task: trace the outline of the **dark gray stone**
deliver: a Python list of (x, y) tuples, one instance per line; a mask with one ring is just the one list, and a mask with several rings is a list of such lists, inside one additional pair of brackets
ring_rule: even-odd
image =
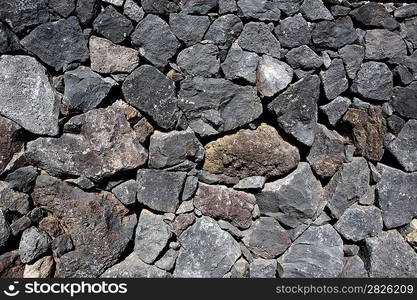
[(18, 33), (22, 32), (29, 28), (46, 22), (50, 19), (50, 15), (47, 6), (49, 1), (45, 0), (3, 0), (0, 6), (0, 20), (4, 20), (10, 27), (14, 31)]
[(343, 257), (343, 241), (331, 225), (327, 224), (319, 227), (311, 226), (302, 234), (278, 260), (278, 272), (281, 278), (292, 277), (319, 278), (323, 277), (325, 278), (338, 277), (342, 271), (344, 266)]
[(367, 278), (368, 276), (368, 272), (366, 269), (363, 261), (359, 256), (355, 255), (347, 258), (345, 258), (345, 262), (342, 273), (340, 275), (341, 278)]
[(256, 71), (258, 67), (259, 57), (257, 54), (245, 51), (241, 49), (236, 41), (231, 47), (228, 53), (226, 58), (222, 64), (221, 67), (225, 75), (225, 78), (231, 80), (236, 80), (243, 79), (252, 84), (256, 84)]
[(133, 252), (126, 258), (122, 261), (115, 265), (107, 269), (100, 277), (103, 278), (169, 278), (173, 276), (171, 274), (152, 265), (148, 265), (141, 260), (135, 252)]
[[(406, 39), (410, 42), (411, 42), (414, 47), (415, 50), (417, 46), (417, 28), (416, 30), (417, 22), (417, 17), (412, 17), (414, 18), (406, 19), (404, 22), (404, 26), (402, 26), (401, 31), (401, 33), (406, 35)], [(410, 52), (412, 51), (410, 48)]]
[(255, 259), (251, 262), (249, 266), (249, 270), (250, 278), (276, 278), (277, 265), (277, 261), (273, 259), (269, 260), (261, 259)]
[(325, 6), (322, 0), (304, 0), (304, 1), (300, 8), (300, 11), (306, 19), (310, 21), (327, 20), (332, 20), (334, 19), (332, 15), (328, 9)]
[(158, 125), (164, 129), (172, 129), (177, 123), (179, 116), (175, 91), (175, 84), (156, 68), (149, 65), (142, 65), (129, 75), (123, 83), (122, 90), (125, 98), (128, 103), (150, 116)]
[(385, 101), (390, 99), (392, 95), (393, 85), (393, 77), (392, 73), (385, 63), (379, 62), (370, 61), (362, 64), (352, 85), (351, 88), (352, 91), (357, 93), (365, 98), (373, 100)]
[(350, 14), (355, 21), (360, 25), (367, 27), (382, 27), (391, 30), (395, 29), (399, 26), (398, 22), (393, 18), (385, 8), (383, 4), (376, 3), (372, 2), (369, 2), (356, 9), (352, 10)]
[(316, 69), (320, 67), (323, 63), (323, 61), (312, 49), (305, 45), (292, 49), (287, 53), (285, 57), (289, 65), (294, 68), (311, 69)]
[(59, 105), (58, 101), (55, 97), (53, 89), (49, 80), (46, 74), (46, 69), (33, 57), (17, 55), (16, 56), (2, 55), (0, 59), (0, 113), (18, 124), (30, 132), (41, 135), (58, 135), (58, 123)]
[(56, 277), (95, 277), (114, 264), (121, 258), (129, 242), (132, 238), (137, 221), (136, 215), (128, 215), (128, 210), (111, 194), (107, 192), (97, 193), (87, 193), (79, 189), (50, 176), (40, 175), (37, 179), (35, 189), (31, 195), (35, 205), (43, 208), (52, 214), (56, 221), (54, 229), (59, 226), (66, 228), (66, 234), (70, 235), (74, 245), (75, 250), (64, 254), (56, 262)]
[(404, 169), (405, 171), (412, 172), (417, 171), (417, 158), (416, 154), (417, 140), (417, 120), (409, 120), (403, 127), (396, 138), (391, 141), (386, 147), (395, 157)]
[(218, 74), (220, 68), (219, 51), (217, 46), (213, 44), (197, 44), (183, 50), (178, 54), (177, 61), (178, 66), (187, 74), (194, 76), (211, 77)]
[(411, 246), (410, 247), (396, 230), (391, 230), (382, 233), (376, 237), (369, 238), (365, 240), (365, 250), (366, 248), (365, 258), (367, 262), (370, 277), (382, 278), (417, 277), (415, 271), (417, 267), (417, 255)]
[[(194, 196), (196, 189), (197, 191), (198, 183), (198, 178), (194, 176), (187, 176), (186, 180), (184, 184), (184, 188), (182, 194), (182, 200), (185, 201), (189, 199)], [(179, 210), (181, 208), (180, 206)], [(179, 213), (179, 211), (176, 212)], [(190, 211), (192, 210), (191, 208)]]
[(219, 0), (181, 0), (180, 4), (181, 6), (182, 11), (183, 11), (189, 14), (206, 14), (213, 9), (218, 5)]
[(81, 25), (85, 26), (89, 26), (98, 14), (100, 10), (100, 4), (98, 0), (77, 0), (76, 8), (75, 13), (78, 18), (80, 21)]
[(51, 247), (51, 239), (46, 232), (41, 230), (36, 227), (31, 227), (23, 232), (19, 245), (20, 260), (24, 263), (30, 263), (40, 258), (49, 252)]
[(380, 60), (393, 58), (397, 57), (401, 57), (407, 55), (407, 49), (405, 44), (401, 36), (388, 30), (382, 29), (375, 29), (366, 31), (365, 40), (365, 58), (369, 60)]
[(349, 78), (351, 79), (355, 79), (356, 75), (356, 74), (359, 70), (363, 61), (365, 53), (364, 47), (359, 45), (347, 45), (337, 51), (339, 54), (341, 58), (342, 58), (345, 65), (346, 72)]
[(343, 116), (351, 105), (351, 100), (348, 98), (339, 96), (329, 103), (320, 107), (320, 108), (325, 114), (326, 115), (329, 122), (334, 127)]
[(319, 213), (320, 203), (320, 199), (322, 191), (322, 187), (320, 183), (315, 177), (307, 163), (301, 162), (295, 171), (283, 178), (275, 181), (266, 183), (264, 187), (260, 193), (256, 194), (257, 203), (262, 214), (269, 214), (274, 216), (283, 224), (289, 227), (293, 228), (306, 223)]
[(275, 258), (284, 253), (291, 243), (290, 237), (287, 231), (282, 227), (278, 221), (271, 217), (262, 217), (257, 220), (245, 234), (243, 242), (252, 253), (262, 258), (269, 259)]
[(3, 249), (9, 246), (9, 239), (11, 238), (12, 234), (12, 230), (6, 219), (6, 218), (5, 214), (6, 210), (2, 208), (0, 208), (0, 250), (3, 251)]
[(344, 163), (339, 171), (334, 175), (325, 189), (326, 190), (324, 198), (328, 201), (327, 206), (330, 210), (332, 215), (336, 218), (340, 218), (340, 217), (348, 207), (358, 200), (358, 198), (364, 195), (369, 185), (370, 177), (370, 173), (367, 161), (363, 158), (356, 157), (349, 163)]
[(54, 257), (58, 258), (65, 254), (66, 253), (73, 250), (74, 246), (72, 240), (70, 236), (66, 234), (63, 234), (53, 239), (52, 242), (51, 246)]
[(141, 4), (143, 8), (146, 13), (155, 14), (166, 14), (176, 12), (180, 10), (180, 6), (179, 5), (181, 0), (162, 0), (158, 1), (152, 0), (140, 0)]
[(239, 37), (238, 41), (239, 45), (242, 49), (260, 54), (264, 54), (269, 55), (273, 57), (280, 58), (280, 44), (279, 42), (272, 33), (273, 27), (267, 24), (259, 22), (250, 22), (245, 25), (242, 32)]
[(30, 206), (29, 197), (27, 194), (15, 191), (10, 188), (8, 183), (2, 182), (0, 180), (0, 207), (14, 213), (17, 213), (23, 215), (30, 211)]
[(186, 173), (182, 172), (170, 172), (158, 170), (139, 170), (137, 176), (137, 185), (138, 183), (137, 198), (138, 202), (143, 204), (152, 209), (162, 212), (168, 212), (175, 213), (179, 203), (182, 190), (186, 176)]
[(346, 140), (335, 131), (331, 131), (322, 125), (318, 125), (313, 144), (307, 157), (307, 160), (316, 174), (322, 178), (327, 178), (332, 177), (345, 161), (347, 163), (346, 150)]
[(168, 133), (165, 133), (157, 131), (151, 136), (149, 148), (149, 167), (159, 169), (165, 168), (181, 170), (189, 170), (196, 166), (196, 163), (200, 162), (204, 157), (204, 148), (191, 129), (188, 129), (184, 131), (172, 131)]
[(10, 228), (12, 235), (17, 236), (22, 232), (28, 228), (32, 225), (32, 223), (31, 219), (27, 216), (23, 216), (18, 219), (12, 222), (10, 226)]
[(320, 72), (320, 76), (327, 99), (332, 100), (341, 94), (348, 89), (349, 85), (348, 81), (346, 77), (346, 74), (343, 62), (341, 59), (334, 59), (328, 69)]
[(136, 229), (134, 251), (141, 260), (146, 263), (151, 264), (155, 261), (162, 251), (166, 246), (171, 235), (170, 231), (167, 224), (163, 221), (163, 217), (159, 215), (156, 215), (147, 210), (143, 209), (139, 217), (138, 225)]
[(362, 206), (355, 204), (345, 210), (345, 211), (334, 226), (335, 229), (346, 239), (351, 241), (356, 242), (360, 241), (368, 237), (376, 236), (382, 232), (383, 224), (382, 216), (380, 210), (374, 206)]
[(255, 1), (249, 0), (237, 0), (237, 4), (241, 11), (244, 17), (249, 18), (257, 19), (263, 21), (279, 21), (281, 13), (279, 7), (279, 1), (273, 0), (272, 1), (266, 0)]
[(311, 146), (313, 144), (315, 131), (317, 126), (317, 102), (319, 97), (320, 87), (320, 80), (318, 76), (314, 75), (312, 76), (308, 76), (289, 86), (287, 89), (268, 105), (269, 110), (276, 115), (279, 126), (287, 133), (291, 135), (303, 144)]
[(125, 15), (132, 20), (136, 22), (138, 22), (142, 20), (144, 18), (145, 14), (143, 8), (136, 3), (135, 0), (126, 0), (123, 6), (123, 14)]
[(197, 16), (182, 13), (178, 14), (169, 14), (169, 24), (174, 35), (180, 40), (184, 42), (187, 46), (195, 44), (202, 41), (203, 37), (210, 25), (210, 21), (208, 16)]
[(76, 63), (83, 63), (87, 61), (89, 57), (89, 53), (87, 45), (87, 38), (83, 33), (77, 18), (73, 16), (72, 17), (54, 22), (43, 24), (35, 28), (31, 33), (21, 40), (21, 44), (30, 52), (37, 56), (41, 61), (54, 68), (58, 71), (62, 69), (66, 69), (69, 65)]
[(80, 67), (73, 71), (66, 72), (64, 76), (65, 88), (65, 93), (62, 102), (71, 111), (85, 112), (95, 108), (105, 99), (110, 92), (117, 84), (115, 81), (109, 78), (103, 78), (92, 70), (86, 67)]
[[(238, 243), (234, 240), (230, 234), (220, 229), (219, 225), (212, 219), (208, 217), (202, 217), (196, 221), (196, 223), (183, 232), (178, 238), (182, 246), (180, 249), (174, 272), (174, 277), (184, 277), (188, 278), (195, 277), (205, 278), (212, 277), (219, 278), (223, 276), (228, 272), (235, 262), (241, 255), (241, 251)], [(208, 249), (210, 249), (210, 256), (206, 255)]]
[(322, 48), (338, 49), (348, 44), (352, 44), (354, 42), (358, 39), (358, 35), (353, 25), (352, 20), (348, 17), (337, 18), (335, 21), (324, 21), (317, 23), (312, 32), (312, 40), (315, 45)]
[(172, 32), (168, 24), (158, 16), (154, 15), (148, 15), (140, 22), (138, 24), (131, 36), (131, 42), (133, 46), (137, 48), (142, 56), (144, 57), (157, 67), (161, 68), (165, 67), (172, 58), (173, 58), (180, 46), (179, 42)]
[(137, 184), (135, 180), (129, 180), (127, 181), (122, 183), (112, 189), (112, 192), (117, 198), (121, 202), (126, 206), (131, 206), (135, 204), (136, 202)]
[(393, 91), (393, 95), (391, 99), (390, 104), (395, 112), (401, 116), (406, 118), (410, 118), (417, 119), (417, 82), (412, 82), (411, 84), (405, 87), (394, 87)]
[(415, 3), (410, 3), (403, 6), (397, 7), (394, 12), (394, 17), (399, 18), (407, 18), (412, 17), (417, 15), (417, 4)]
[(111, 5), (108, 5), (97, 17), (93, 23), (93, 28), (96, 33), (110, 40), (115, 43), (120, 43), (124, 41), (130, 34), (133, 30), (133, 26), (130, 20), (120, 13)]
[(10, 52), (14, 52), (20, 50), (21, 48), (18, 37), (2, 23), (0, 23), (0, 54), (2, 54)]
[(296, 15), (292, 17), (288, 17), (281, 21), (274, 31), (278, 38), (280, 42), (282, 47), (288, 48), (292, 48), (310, 44), (311, 40), (311, 27), (304, 18), (300, 15)]
[(32, 188), (38, 175), (38, 170), (31, 166), (27, 166), (29, 167), (23, 167), (18, 169), (7, 175), (6, 179), (4, 180), (9, 183), (9, 187), (18, 191), (25, 193), (29, 192)]
[(2, 134), (0, 138), (0, 173), (7, 168), (9, 163), (13, 161), (13, 156), (18, 155), (23, 151), (24, 143), (21, 137), (22, 131), (22, 127), (16, 123), (6, 118), (0, 116), (0, 130)]
[(180, 93), (179, 106), (189, 122), (189, 126), (200, 136), (208, 136), (232, 130), (249, 123), (259, 117), (263, 110), (261, 102), (254, 87), (237, 85), (227, 80), (196, 77), (182, 81)]
[(174, 268), (176, 260), (178, 256), (178, 251), (173, 249), (168, 249), (168, 250), (159, 260), (155, 262), (155, 266), (163, 270), (168, 271), (172, 271), (173, 267)]

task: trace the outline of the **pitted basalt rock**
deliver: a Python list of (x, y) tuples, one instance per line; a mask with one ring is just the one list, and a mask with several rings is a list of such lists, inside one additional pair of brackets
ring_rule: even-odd
[(283, 139), (274, 128), (265, 124), (261, 124), (256, 130), (242, 130), (235, 134), (221, 138), (206, 145), (206, 157), (203, 169), (209, 172), (216, 174), (222, 173), (229, 176), (246, 177), (256, 175), (262, 175), (269, 177), (285, 174), (296, 167), (300, 159), (298, 150)]

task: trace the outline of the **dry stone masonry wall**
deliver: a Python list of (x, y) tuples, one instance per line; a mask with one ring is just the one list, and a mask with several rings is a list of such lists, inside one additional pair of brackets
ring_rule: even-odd
[(417, 4), (361, 2), (341, 0), (1, 0), (0, 7), (0, 277), (262, 277), (417, 277)]

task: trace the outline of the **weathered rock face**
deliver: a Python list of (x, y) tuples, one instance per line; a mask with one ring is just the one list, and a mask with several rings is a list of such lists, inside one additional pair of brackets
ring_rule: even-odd
[[(98, 180), (121, 171), (134, 169), (146, 163), (147, 159), (147, 152), (139, 142), (129, 124), (124, 114), (116, 106), (105, 109), (100, 109), (92, 110), (84, 114), (71, 118), (66, 124), (64, 129), (65, 133), (59, 138), (40, 138), (29, 144), (26, 153), (26, 160), (48, 171), (49, 173), (57, 176), (62, 175), (84, 176), (94, 180)], [(61, 159), (54, 159), (59, 152)]]
[(403, 168), (407, 171), (412, 172), (417, 171), (417, 158), (415, 150), (417, 146), (417, 120), (409, 120), (403, 127), (396, 138), (393, 139), (386, 147), (396, 158)]
[(306, 222), (316, 216), (320, 207), (320, 199), (322, 191), (322, 187), (320, 183), (315, 177), (307, 163), (300, 163), (295, 171), (282, 179), (272, 182), (266, 183), (264, 187), (260, 193), (256, 194), (257, 203), (262, 214), (270, 214), (274, 216), (282, 223), (289, 227), (294, 228)]
[(257, 89), (263, 96), (270, 97), (275, 96), (279, 92), (286, 88), (292, 80), (293, 74), (293, 70), (285, 63), (273, 58), (269, 56), (263, 56), (260, 61), (257, 73), (257, 81), (256, 83)]
[(136, 50), (122, 46), (117, 45), (106, 39), (92, 36), (89, 41), (90, 54), (91, 64), (91, 69), (99, 73), (109, 74), (110, 73), (129, 73), (133, 71), (139, 64), (139, 54)]
[(15, 56), (4, 55), (0, 57), (0, 114), (12, 120), (27, 130), (35, 134), (44, 135), (58, 135), (58, 102), (55, 98), (53, 89), (46, 74), (46, 69), (32, 57), (19, 55)]
[(401, 116), (406, 118), (410, 118), (417, 119), (417, 82), (412, 82), (411, 84), (405, 87), (395, 87), (393, 91), (393, 95), (391, 99), (390, 104), (395, 112), (396, 112)]
[[(185, 277), (192, 278), (198, 277), (202, 278), (215, 277), (219, 278), (226, 274), (241, 254), (240, 248), (237, 242), (233, 239), (231, 235), (220, 229), (220, 228), (214, 220), (208, 217), (202, 217), (196, 223), (181, 234), (178, 238), (182, 246), (179, 253), (174, 273), (174, 277)], [(204, 254), (207, 249), (210, 249), (210, 257)]]
[[(86, 277), (97, 276), (117, 261), (121, 256), (133, 234), (133, 229), (136, 223), (136, 216), (127, 216), (128, 211), (119, 203), (115, 197), (108, 193), (97, 194), (84, 192), (79, 189), (70, 186), (53, 177), (41, 175), (37, 179), (35, 188), (32, 195), (34, 203), (49, 211), (59, 219), (61, 224), (66, 227), (76, 249), (61, 256), (57, 263), (57, 277)], [(89, 263), (94, 260), (94, 264)]]
[(350, 15), (352, 16), (354, 20), (362, 25), (372, 27), (383, 27), (391, 30), (397, 28), (398, 24), (392, 16), (390, 15), (382, 4), (370, 2), (358, 8), (353, 10)]
[(382, 211), (384, 223), (385, 227), (390, 228), (398, 227), (409, 223), (417, 214), (417, 209), (415, 204), (416, 200), (416, 191), (417, 173), (406, 173), (396, 169), (380, 164), (381, 179), (377, 185), (377, 190), (379, 205)]
[(252, 216), (252, 212), (256, 203), (256, 199), (252, 194), (248, 194), (240, 191), (236, 191), (223, 186), (212, 186), (200, 183), (193, 200), (194, 206), (204, 214), (213, 218), (220, 218), (229, 221), (233, 225), (243, 229), (248, 228), (251, 224)]
[(232, 80), (243, 79), (250, 83), (254, 84), (256, 81), (257, 74), (256, 72), (258, 67), (259, 57), (257, 54), (251, 52), (245, 51), (239, 47), (238, 43), (236, 41), (231, 47), (226, 58), (221, 67), (227, 79)]
[(406, 55), (407, 51), (406, 45), (402, 39), (401, 36), (388, 30), (380, 29), (374, 29), (366, 32), (365, 39), (365, 58), (367, 59), (380, 60), (390, 58), (400, 57)]
[(102, 36), (110, 40), (115, 43), (120, 43), (124, 41), (130, 34), (133, 30), (132, 22), (122, 14), (117, 11), (114, 7), (110, 5), (103, 11), (99, 14), (93, 23), (93, 27), (96, 32)]
[(278, 261), (278, 271), (281, 278), (288, 277), (328, 277), (338, 277), (342, 271), (343, 267), (343, 241), (330, 224), (317, 227), (309, 227), (289, 248)]
[(139, 170), (137, 176), (137, 185), (138, 183), (137, 198), (138, 202), (143, 204), (152, 209), (163, 212), (174, 213), (177, 209), (186, 176), (186, 172), (170, 172), (158, 170), (150, 170)]
[(232, 130), (247, 124), (259, 117), (263, 110), (261, 102), (257, 95), (255, 87), (246, 86), (240, 86), (224, 79), (207, 79), (200, 77), (194, 77), (182, 81), (179, 95), (180, 99), (178, 104), (188, 121), (190, 127), (200, 136), (208, 136)]
[(398, 232), (394, 230), (390, 230), (376, 237), (366, 239), (365, 243), (366, 251), (365, 257), (369, 266), (369, 273), (370, 277), (382, 278), (383, 277), (393, 278), (404, 277), (416, 277), (415, 270), (417, 266), (417, 255), (410, 245), (406, 243)]
[(334, 49), (338, 49), (357, 40), (358, 36), (353, 26), (352, 21), (350, 17), (343, 17), (337, 19), (334, 21), (324, 21), (317, 23), (312, 32), (312, 40), (315, 45), (319, 47)]
[(371, 160), (380, 161), (384, 153), (384, 148), (383, 146), (385, 134), (387, 133), (387, 123), (382, 114), (382, 109), (378, 106), (371, 105), (367, 110), (362, 109), (350, 108), (344, 116), (343, 121), (347, 123), (352, 129), (353, 141), (359, 154)]
[(13, 157), (14, 154), (22, 150), (23, 145), (23, 141), (20, 140), (19, 136), (22, 130), (22, 128), (16, 123), (3, 117), (0, 117), (0, 131), (2, 132), (2, 136), (0, 138), (0, 173), (4, 170)]
[(220, 61), (218, 57), (219, 53), (218, 47), (213, 44), (197, 44), (188, 48), (187, 48), (180, 52), (177, 58), (177, 63), (182, 70), (187, 74), (194, 76), (210, 77), (215, 75), (218, 73), (220, 66)]
[(128, 103), (147, 114), (160, 126), (165, 129), (170, 129), (174, 127), (178, 119), (178, 113), (177, 100), (175, 96), (175, 87), (174, 82), (169, 79), (157, 69), (149, 65), (143, 65), (130, 74), (126, 79), (123, 85), (123, 93)]
[(203, 169), (209, 172), (216, 174), (222, 173), (229, 176), (246, 177), (256, 175), (261, 175), (269, 177), (285, 174), (295, 168), (299, 161), (299, 154), (296, 148), (284, 141), (274, 128), (265, 124), (261, 124), (256, 130), (242, 130), (235, 134), (221, 138), (206, 145), (206, 156)]
[(322, 125), (318, 125), (313, 144), (307, 157), (307, 160), (316, 174), (323, 178), (327, 178), (333, 176), (343, 163), (347, 162), (346, 151), (346, 140), (335, 131), (331, 131)]
[(276, 115), (279, 126), (287, 133), (291, 135), (303, 144), (311, 146), (314, 140), (314, 135), (317, 125), (317, 103), (319, 96), (319, 89), (320, 81), (318, 77), (314, 75), (303, 78), (294, 84), (290, 85), (289, 88), (269, 104), (268, 109)]
[(352, 162), (343, 164), (341, 168), (332, 178), (326, 187), (325, 198), (328, 201), (327, 205), (334, 217), (339, 218), (348, 207), (358, 200), (358, 198), (365, 194), (367, 188), (368, 188), (370, 177), (370, 173), (367, 161), (363, 158), (353, 158)]
[(36, 28), (27, 36), (21, 41), (21, 44), (32, 53), (36, 55), (40, 60), (57, 70), (64, 68), (73, 63), (85, 62), (89, 57), (87, 45), (87, 40), (82, 31), (77, 19), (78, 18), (73, 17), (41, 25)]
[(263, 258), (270, 259), (275, 258), (280, 255), (290, 246), (291, 242), (290, 237), (287, 231), (280, 225), (278, 221), (271, 217), (261, 217), (259, 220), (255, 221), (254, 225), (250, 228), (246, 234), (243, 239), (244, 244), (251, 250), (254, 254)]
[(210, 25), (210, 21), (208, 16), (199, 16), (184, 14), (173, 14), (175, 13), (169, 15), (169, 23), (171, 30), (176, 37), (187, 45), (192, 45), (202, 41), (205, 33)]

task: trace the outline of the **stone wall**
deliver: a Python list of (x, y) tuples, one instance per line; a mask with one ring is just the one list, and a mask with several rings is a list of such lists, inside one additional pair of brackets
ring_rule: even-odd
[(0, 235), (0, 277), (376, 277), (413, 277), (417, 276), (417, 4), (384, 4), (339, 0), (4, 0), (0, 1)]

